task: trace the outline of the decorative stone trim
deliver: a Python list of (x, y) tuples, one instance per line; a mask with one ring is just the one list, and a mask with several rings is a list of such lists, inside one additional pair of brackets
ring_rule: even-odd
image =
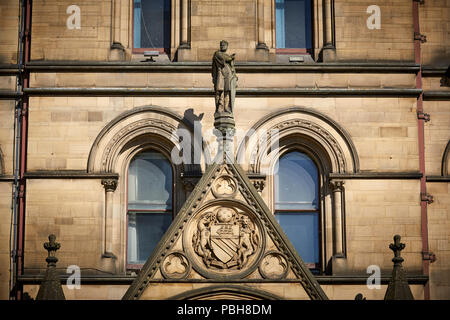
[[(184, 253), (179, 251), (175, 251), (167, 255), (164, 260), (161, 264), (160, 269), (162, 275), (167, 279), (182, 279), (186, 278), (189, 274), (191, 270), (191, 263)], [(175, 268), (180, 267), (182, 268), (178, 270), (172, 269), (171, 271), (171, 267)], [(178, 263), (178, 267), (174, 265)], [(176, 272), (180, 270), (182, 272)]]
[[(291, 122), (294, 120), (289, 120), (273, 125), (274, 129), (278, 124), (283, 131), (279, 133), (279, 139), (294, 133), (296, 128), (298, 129), (297, 133), (302, 131), (309, 132), (315, 140), (319, 143), (329, 147), (329, 156), (333, 161), (333, 157), (337, 165), (335, 170), (330, 170), (331, 172), (340, 173), (359, 172), (359, 157), (355, 146), (349, 134), (334, 120), (320, 112), (309, 108), (295, 106), (276, 111), (258, 120), (250, 129), (247, 135), (248, 139), (240, 142), (236, 157), (239, 162), (246, 157), (247, 151), (250, 157), (249, 161), (252, 167), (248, 169), (253, 173), (260, 173), (260, 169), (258, 164), (263, 154), (263, 150), (258, 150), (249, 143), (254, 136), (268, 124), (278, 118), (292, 113), (298, 122)], [(323, 123), (331, 127), (330, 129), (334, 131), (333, 135), (319, 123)], [(316, 124), (313, 120), (301, 119), (303, 115), (308, 118), (312, 117), (318, 120)], [(339, 143), (335, 137), (339, 137), (342, 139)], [(332, 138), (329, 143), (327, 140), (330, 137)], [(346, 149), (347, 156), (343, 156)]]
[[(287, 258), (282, 254), (276, 251), (268, 251), (262, 259), (259, 267), (259, 271), (265, 279), (284, 279), (289, 271), (290, 266)], [(277, 264), (270, 269), (270, 264), (271, 264), (270, 260), (275, 260)], [(276, 268), (282, 268), (282, 271), (276, 270)]]
[(117, 186), (117, 179), (103, 179), (101, 182), (104, 187), (106, 192), (114, 192), (116, 190)]

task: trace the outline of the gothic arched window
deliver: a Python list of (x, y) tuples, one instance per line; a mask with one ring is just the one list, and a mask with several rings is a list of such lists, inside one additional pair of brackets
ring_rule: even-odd
[(296, 151), (292, 151), (282, 155), (275, 164), (274, 171), (274, 193), (275, 217), (306, 264), (313, 269), (319, 268), (320, 258), (320, 208), (319, 185), (319, 172), (318, 168), (312, 159), (304, 153)]
[(144, 264), (171, 223), (173, 216), (173, 170), (171, 164), (167, 158), (160, 152), (151, 150), (140, 153), (133, 158), (128, 169), (128, 203), (127, 218), (128, 222), (127, 243), (127, 265), (138, 267)]

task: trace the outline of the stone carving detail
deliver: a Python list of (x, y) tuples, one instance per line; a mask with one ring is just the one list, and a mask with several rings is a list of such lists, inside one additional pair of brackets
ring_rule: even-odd
[(214, 212), (209, 211), (201, 216), (197, 224), (197, 231), (193, 234), (192, 243), (194, 250), (202, 259), (206, 267), (216, 269), (243, 269), (247, 264), (248, 258), (253, 255), (260, 245), (260, 239), (255, 225), (247, 215), (238, 213), (232, 208), (221, 207)]
[(161, 265), (161, 272), (165, 278), (171, 278), (180, 279), (184, 278), (189, 274), (191, 267), (189, 260), (180, 252), (173, 252), (166, 257)]
[[(142, 119), (134, 122), (119, 130), (109, 142), (104, 151), (101, 162), (104, 171), (107, 172), (108, 166), (108, 162), (111, 158), (111, 154), (115, 149), (119, 141), (131, 133), (142, 129), (146, 129), (146, 132), (151, 133), (159, 133), (161, 130), (164, 134), (164, 136), (170, 137), (176, 133), (177, 128), (171, 124), (165, 121), (153, 119)], [(179, 138), (175, 137), (175, 141)], [(174, 139), (174, 137), (171, 138)]]
[(281, 279), (286, 277), (289, 267), (288, 262), (284, 255), (276, 251), (272, 251), (267, 253), (261, 261), (259, 268), (260, 273), (264, 278), (271, 279)]
[(103, 179), (101, 182), (104, 187), (107, 193), (108, 192), (114, 192), (116, 190), (117, 186), (117, 179)]
[(216, 108), (216, 113), (233, 113), (235, 94), (238, 78), (237, 78), (234, 66), (235, 54), (230, 55), (226, 53), (228, 46), (228, 42), (223, 39), (220, 43), (220, 49), (214, 53), (212, 60), (212, 80), (214, 85)]
[(271, 145), (271, 141), (272, 137), (270, 132), (279, 132), (279, 136), (278, 139), (282, 137), (281, 133), (286, 130), (293, 128), (301, 128), (306, 130), (311, 131), (320, 136), (327, 142), (335, 154), (339, 165), (339, 172), (345, 172), (346, 168), (346, 162), (344, 154), (337, 140), (333, 136), (330, 132), (318, 125), (310, 121), (302, 119), (292, 119), (280, 123), (267, 130), (267, 135), (263, 136), (259, 142), (256, 146), (252, 151), (250, 155), (250, 164), (251, 172), (256, 173), (258, 169), (257, 165), (259, 154), (262, 150), (259, 150), (259, 145), (267, 146)]
[(265, 180), (263, 179), (255, 179), (252, 181), (254, 186), (256, 190), (260, 193), (262, 192), (265, 186)]
[(228, 197), (232, 197), (236, 194), (237, 190), (237, 184), (235, 180), (235, 179), (228, 175), (223, 175), (217, 179), (212, 188), (212, 191), (215, 197), (218, 198)]

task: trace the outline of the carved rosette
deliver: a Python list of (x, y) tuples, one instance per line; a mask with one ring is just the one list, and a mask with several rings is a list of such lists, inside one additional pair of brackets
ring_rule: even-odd
[(189, 273), (191, 269), (191, 265), (189, 261), (185, 255), (181, 252), (173, 252), (167, 255), (161, 264), (160, 269), (163, 276), (167, 279), (181, 279), (186, 278)]
[(265, 255), (261, 261), (259, 268), (259, 270), (262, 276), (267, 279), (281, 279), (285, 278), (287, 274), (289, 269), (289, 265), (288, 261), (284, 255), (278, 252), (274, 251), (268, 251)]
[(190, 224), (185, 230), (183, 236), (183, 245), (192, 263), (195, 270), (207, 278), (243, 278), (255, 270), (262, 255), (262, 249), (265, 245), (265, 235), (261, 223), (244, 204), (224, 200), (220, 201), (215, 200), (197, 213)]

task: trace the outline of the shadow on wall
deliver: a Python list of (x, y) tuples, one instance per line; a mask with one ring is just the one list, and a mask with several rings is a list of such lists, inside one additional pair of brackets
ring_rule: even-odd
[[(202, 145), (203, 141), (202, 136), (202, 126), (201, 121), (204, 117), (204, 113), (200, 113), (199, 115), (196, 115), (193, 108), (188, 108), (190, 109), (185, 110), (182, 121), (179, 123), (178, 128), (179, 130), (182, 129), (182, 123), (189, 123), (192, 127), (194, 131), (194, 138), (190, 147), (194, 147), (195, 143), (199, 148), (196, 150), (202, 150)], [(190, 154), (193, 155), (194, 159), (189, 159), (191, 160), (191, 164), (187, 166), (189, 174), (201, 173), (201, 153), (197, 155), (195, 152)], [(180, 144), (182, 141), (182, 135), (180, 135)]]

